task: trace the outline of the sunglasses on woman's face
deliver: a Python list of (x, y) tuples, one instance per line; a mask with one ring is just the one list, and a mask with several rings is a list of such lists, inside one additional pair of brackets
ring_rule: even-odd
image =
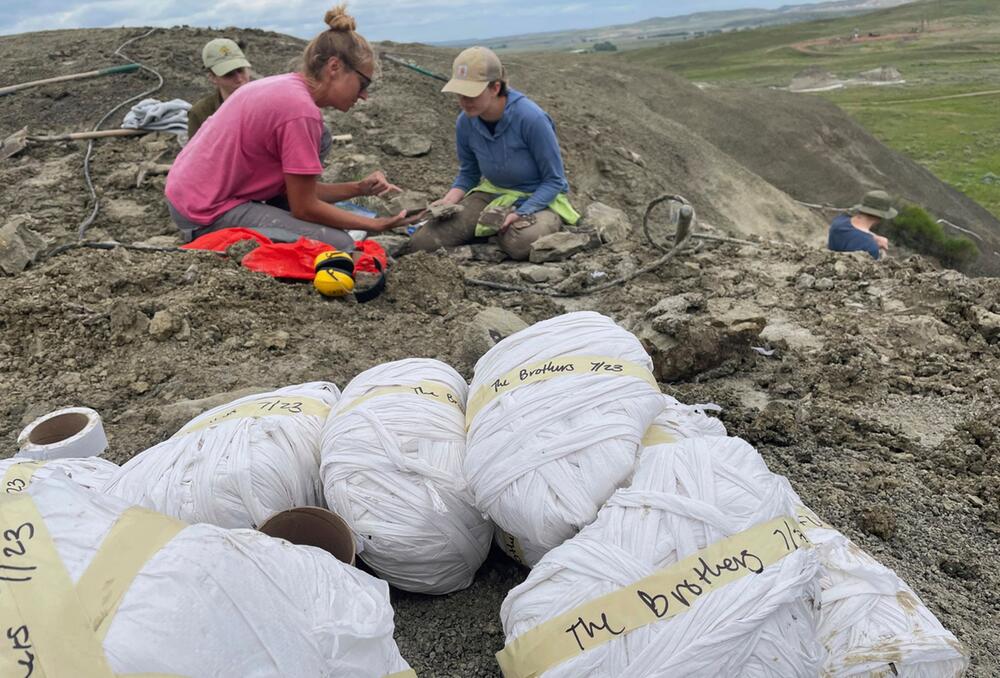
[(365, 93), (372, 84), (372, 79), (362, 73), (356, 69), (352, 69), (359, 77), (359, 81), (361, 86), (358, 93), (359, 95)]

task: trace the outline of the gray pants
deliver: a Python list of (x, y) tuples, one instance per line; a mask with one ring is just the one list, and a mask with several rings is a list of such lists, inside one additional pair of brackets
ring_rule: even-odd
[[(477, 191), (467, 194), (460, 203), (464, 206), (463, 211), (453, 217), (425, 225), (413, 234), (409, 244), (410, 251), (433, 251), (442, 247), (452, 247), (476, 241), (475, 229), (485, 207), (497, 197), (491, 194)], [(505, 233), (498, 235), (498, 245), (514, 260), (527, 260), (531, 244), (541, 236), (559, 231), (562, 226), (562, 219), (549, 208), (531, 215), (530, 219), (516, 222)]]
[(303, 236), (329, 244), (341, 251), (354, 251), (354, 241), (347, 231), (336, 228), (297, 219), (288, 211), (268, 204), (256, 202), (247, 202), (230, 209), (210, 225), (202, 225), (191, 222), (178, 212), (167, 199), (167, 206), (173, 220), (180, 230), (184, 241), (189, 242), (202, 235), (227, 228), (241, 227), (251, 229), (267, 237), (275, 242), (294, 242)]

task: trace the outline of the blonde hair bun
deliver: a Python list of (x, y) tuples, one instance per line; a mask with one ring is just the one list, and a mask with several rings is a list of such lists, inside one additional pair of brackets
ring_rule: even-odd
[(347, 14), (345, 4), (340, 4), (326, 12), (324, 20), (332, 31), (343, 31), (348, 32), (356, 30), (356, 23), (353, 17)]

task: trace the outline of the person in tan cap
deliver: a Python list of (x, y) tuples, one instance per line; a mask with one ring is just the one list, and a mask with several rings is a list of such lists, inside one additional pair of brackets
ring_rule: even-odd
[(410, 243), (410, 250), (434, 250), (443, 246), (454, 246), (495, 235), (501, 248), (513, 259), (527, 259), (531, 244), (540, 237), (561, 230), (563, 223), (574, 225), (580, 218), (567, 199), (568, 185), (553, 121), (535, 102), (509, 86), (506, 71), (496, 54), (484, 47), (472, 47), (461, 52), (453, 62), (452, 77), (441, 91), (456, 94), (461, 111), (456, 121), (456, 142), (459, 170), (452, 187), (436, 204), (460, 204), (463, 209), (452, 217), (428, 223), (414, 233)]
[(866, 251), (876, 260), (889, 251), (889, 243), (887, 238), (870, 232), (872, 228), (877, 226), (884, 220), (892, 220), (898, 213), (892, 205), (890, 196), (883, 190), (874, 190), (865, 194), (861, 202), (846, 213), (838, 215), (831, 224), (828, 236), (828, 248), (833, 251), (847, 252), (856, 251)]
[(324, 127), (323, 108), (347, 112), (361, 99), (366, 99), (375, 73), (375, 56), (369, 43), (355, 31), (355, 21), (340, 4), (325, 14), (327, 27), (305, 47), (300, 71), (259, 79), (244, 85), (217, 110), (178, 155), (168, 175), (165, 190), (168, 211), (186, 243), (209, 232), (236, 227), (250, 228), (276, 242), (293, 242), (302, 236), (330, 244), (340, 251), (353, 251), (355, 242), (348, 230), (379, 232), (409, 224), (405, 210), (394, 216), (378, 218), (363, 216), (335, 206), (338, 202), (361, 196), (381, 195), (399, 191), (379, 170), (356, 182), (328, 183), (320, 181), (323, 170), (318, 151)]
[(208, 117), (212, 115), (232, 93), (249, 81), (251, 67), (238, 44), (231, 39), (219, 38), (207, 42), (202, 51), (202, 61), (208, 73), (208, 77), (214, 87), (214, 91), (196, 102), (188, 112), (188, 138), (192, 138)]

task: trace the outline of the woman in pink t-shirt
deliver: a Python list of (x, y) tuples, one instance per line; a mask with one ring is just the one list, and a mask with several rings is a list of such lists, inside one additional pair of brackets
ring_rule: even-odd
[(165, 193), (170, 214), (187, 241), (209, 232), (232, 227), (251, 228), (278, 242), (294, 241), (301, 235), (326, 242), (345, 252), (354, 248), (347, 229), (380, 232), (408, 223), (404, 212), (393, 217), (369, 218), (335, 207), (332, 203), (361, 196), (378, 195), (400, 190), (379, 171), (357, 182), (330, 184), (318, 181), (323, 169), (317, 151), (323, 131), (322, 108), (330, 107), (346, 112), (360, 99), (365, 99), (374, 73), (374, 55), (368, 42), (355, 31), (355, 22), (339, 5), (325, 14), (329, 28), (314, 38), (304, 51), (302, 72), (275, 76), (248, 83), (232, 94), (201, 128), (208, 133), (197, 134), (180, 153), (168, 176)]

